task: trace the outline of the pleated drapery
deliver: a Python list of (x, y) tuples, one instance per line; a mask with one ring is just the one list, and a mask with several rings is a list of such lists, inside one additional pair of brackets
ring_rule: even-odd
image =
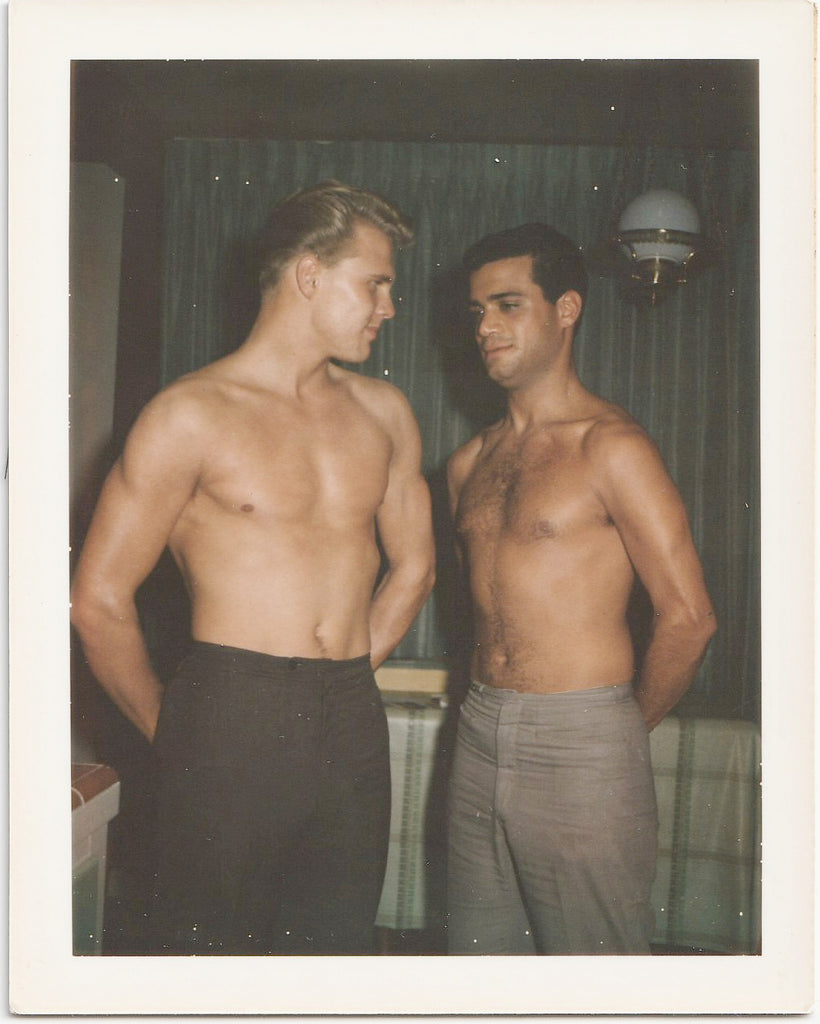
[[(407, 661), (449, 662), (465, 642), (458, 593), (448, 568), (451, 539), (442, 497), (442, 466), (455, 448), (500, 413), (503, 397), (484, 379), (463, 319), (463, 303), (454, 272), (467, 245), (486, 233), (532, 220), (547, 221), (588, 249), (609, 232), (623, 185), (628, 154), (619, 148), (503, 144), (178, 140), (169, 145), (166, 162), (161, 375), (165, 383), (233, 349), (243, 340), (259, 304), (249, 255), (272, 206), (291, 192), (329, 176), (381, 192), (413, 217), (417, 233), (414, 245), (397, 256), (397, 317), (383, 326), (376, 346), (361, 372), (392, 381), (407, 394), (421, 426), (425, 468), (437, 509), (440, 584), (393, 657)], [(622, 297), (617, 281), (593, 277), (576, 344), (576, 359), (582, 382), (590, 389), (624, 406), (653, 435), (686, 502), (720, 627), (684, 707), (700, 714), (758, 718), (760, 671), (758, 205), (756, 161), (750, 154), (730, 151), (709, 155), (660, 149), (653, 153), (653, 185), (684, 192), (718, 222), (725, 244), (720, 263), (654, 307), (640, 308)], [(703, 166), (708, 161), (710, 195), (705, 195)]]

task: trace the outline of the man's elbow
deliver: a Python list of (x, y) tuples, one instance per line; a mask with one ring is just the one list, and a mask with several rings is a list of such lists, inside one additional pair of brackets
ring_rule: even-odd
[(691, 609), (685, 619), (684, 628), (690, 636), (693, 644), (698, 647), (704, 652), (717, 631), (718, 626), (714, 610), (710, 607)]
[(436, 576), (435, 556), (431, 552), (414, 560), (407, 567), (407, 576), (408, 586), (412, 587), (418, 595), (418, 599), (423, 603), (431, 593), (435, 584)]
[(70, 621), (83, 641), (92, 638), (99, 633), (107, 621), (118, 617), (114, 599), (107, 599), (105, 594), (101, 590), (80, 582), (75, 582), (71, 589), (70, 600)]
[(656, 611), (656, 627), (678, 638), (678, 642), (703, 652), (717, 631), (717, 621), (713, 610), (710, 605), (702, 606), (689, 606), (681, 605), (675, 608)]
[(436, 577), (435, 558), (430, 558), (425, 564), (419, 567), (418, 578), (418, 588), (423, 600), (427, 599), (431, 593), (435, 585)]
[(390, 561), (389, 574), (390, 584), (396, 594), (400, 592), (404, 594), (406, 599), (421, 607), (432, 591), (434, 586), (436, 577), (434, 556), (426, 553), (422, 554), (417, 553), (401, 558), (396, 558)]
[(100, 617), (99, 604), (85, 588), (74, 586), (71, 591), (70, 598), (70, 621), (82, 640), (95, 632)]
[(711, 602), (707, 595), (704, 600), (697, 605), (693, 610), (692, 615), (697, 631), (704, 639), (707, 644), (717, 632), (718, 626), (716, 616)]

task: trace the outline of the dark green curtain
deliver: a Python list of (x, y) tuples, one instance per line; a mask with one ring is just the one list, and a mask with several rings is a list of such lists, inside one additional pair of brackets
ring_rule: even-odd
[[(442, 490), (443, 465), (453, 449), (500, 413), (502, 399), (482, 377), (464, 319), (455, 271), (465, 246), (485, 233), (531, 220), (548, 221), (587, 248), (609, 233), (618, 203), (633, 198), (625, 189), (635, 157), (618, 148), (485, 144), (180, 140), (170, 144), (166, 160), (162, 376), (165, 383), (229, 351), (242, 341), (257, 309), (251, 259), (254, 242), (273, 204), (293, 191), (329, 176), (373, 189), (400, 205), (416, 221), (417, 241), (397, 258), (398, 316), (382, 329), (379, 342), (361, 372), (391, 380), (407, 394), (422, 428), (425, 468), (435, 500), (440, 569), (436, 591), (395, 654), (396, 659), (446, 663), (458, 658), (467, 642), (462, 598), (452, 579), (449, 535)], [(651, 158), (652, 186), (671, 188), (689, 195), (726, 240), (719, 264), (654, 307), (639, 308), (623, 297), (615, 280), (594, 277), (576, 344), (578, 370), (587, 387), (623, 405), (655, 438), (686, 502), (720, 625), (703, 667), (682, 708), (696, 713), (757, 719), (759, 703), (758, 215), (757, 162), (746, 152), (709, 154), (655, 149)]]

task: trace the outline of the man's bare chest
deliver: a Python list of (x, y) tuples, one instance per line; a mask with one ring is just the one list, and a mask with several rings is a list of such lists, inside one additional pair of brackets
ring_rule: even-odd
[(200, 513), (238, 514), (252, 519), (300, 522), (323, 517), (342, 526), (349, 521), (372, 518), (383, 497), (387, 484), (391, 447), (390, 437), (372, 418), (343, 411), (323, 418), (281, 414), (239, 417), (217, 434), (203, 464), (193, 503)]
[(578, 448), (551, 445), (523, 452), (496, 451), (478, 459), (461, 492), (457, 517), (457, 530), (469, 547), (483, 547), (506, 541), (523, 545), (543, 541), (569, 541), (583, 531), (608, 525), (610, 520), (595, 491), (588, 464)]

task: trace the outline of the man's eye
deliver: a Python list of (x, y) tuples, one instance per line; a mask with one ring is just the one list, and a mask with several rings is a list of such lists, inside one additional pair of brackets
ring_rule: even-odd
[(503, 312), (508, 312), (518, 308), (518, 305), (515, 303), (499, 303), (499, 309)]

